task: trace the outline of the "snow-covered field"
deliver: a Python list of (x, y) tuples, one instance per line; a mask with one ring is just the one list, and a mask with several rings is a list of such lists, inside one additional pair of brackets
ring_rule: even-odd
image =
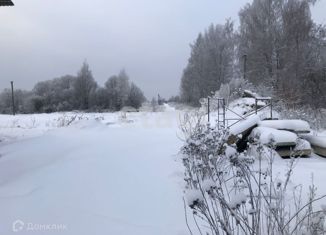
[[(16, 221), (16, 229), (20, 231), (21, 221), (25, 223), (19, 234), (126, 234), (185, 234), (186, 230), (180, 181), (181, 166), (175, 161), (181, 142), (177, 136), (178, 112), (172, 110), (162, 113), (143, 113), (127, 114), (127, 118), (122, 113), (108, 114), (83, 114), (81, 120), (67, 127), (60, 127), (60, 119), (74, 117), (74, 113), (61, 114), (19, 115), (13, 116), (0, 115), (0, 136), (3, 141), (0, 145), (0, 235), (15, 233), (12, 226)], [(38, 225), (56, 225), (56, 228), (43, 228)], [(32, 232), (30, 228), (37, 229)]]
[[(181, 164), (176, 161), (178, 152), (182, 144), (178, 124), (181, 113), (168, 106), (165, 112), (159, 113), (104, 113), (81, 113), (24, 115), (10, 116), (0, 114), (0, 234), (52, 234), (87, 235), (91, 234), (134, 235), (159, 234), (180, 235), (189, 234), (184, 217), (183, 192), (182, 184), (183, 170)], [(292, 185), (303, 184), (305, 190), (310, 185), (312, 172), (319, 195), (326, 194), (326, 186), (324, 182), (326, 175), (326, 159), (314, 155), (310, 158), (300, 159), (295, 169)], [(287, 167), (288, 160), (276, 159), (275, 167), (282, 178)]]

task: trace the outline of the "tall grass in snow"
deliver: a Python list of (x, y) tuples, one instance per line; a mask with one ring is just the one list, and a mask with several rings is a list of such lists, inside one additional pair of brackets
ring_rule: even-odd
[[(295, 169), (296, 159), (288, 160), (288, 167), (284, 177), (277, 176), (274, 166), (273, 142), (268, 147), (254, 142), (258, 157), (253, 157), (248, 152), (238, 153), (235, 145), (228, 144), (229, 130), (218, 130), (210, 125), (204, 124), (197, 118), (187, 116), (181, 127), (186, 137), (184, 145), (181, 150), (181, 155), (184, 167), (185, 193), (184, 201), (186, 212), (186, 219), (191, 235), (196, 231), (188, 225), (189, 220), (194, 220), (197, 233), (202, 234), (249, 234), (253, 235), (274, 234), (288, 235), (293, 234), (310, 234), (314, 235), (325, 234), (325, 224), (326, 206), (318, 209), (313, 204), (325, 197), (317, 197), (315, 186), (312, 184), (306, 196), (300, 185), (294, 187), (289, 185), (292, 174)], [(187, 212), (191, 211), (191, 217)]]

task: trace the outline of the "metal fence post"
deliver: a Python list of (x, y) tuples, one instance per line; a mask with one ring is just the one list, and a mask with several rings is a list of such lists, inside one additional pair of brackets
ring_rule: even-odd
[(258, 105), (257, 98), (255, 98), (255, 104), (256, 114), (258, 114)]
[(208, 122), (210, 122), (210, 99), (208, 96), (208, 107), (207, 105), (208, 109)]
[(223, 100), (223, 123), (224, 129), (226, 126), (226, 102), (224, 98)]

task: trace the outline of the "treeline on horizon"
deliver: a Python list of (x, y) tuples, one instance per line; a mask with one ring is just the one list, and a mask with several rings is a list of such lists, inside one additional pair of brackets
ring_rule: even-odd
[[(129, 106), (138, 109), (146, 99), (142, 91), (137, 85), (130, 81), (128, 76), (125, 70), (121, 70), (119, 74), (112, 76), (108, 79), (103, 87), (98, 85), (94, 78), (87, 62), (84, 62), (81, 68), (76, 76), (68, 75), (50, 80), (38, 82), (31, 91), (27, 91), (18, 89), (14, 91), (15, 107), (17, 113), (40, 113), (45, 112), (47, 113), (65, 111), (80, 110), (103, 111), (103, 110), (118, 111), (124, 107)], [(12, 113), (12, 101), (10, 89), (5, 89), (0, 95), (0, 113)]]
[(262, 95), (270, 95), (276, 100), (282, 101), (287, 106), (292, 108), (306, 106), (315, 109), (326, 108), (326, 27), (315, 23), (311, 16), (311, 8), (317, 0), (253, 0), (250, 4), (246, 4), (239, 12), (240, 27), (235, 31), (233, 23), (229, 20), (223, 25), (211, 25), (204, 33), (200, 33), (195, 41), (191, 46), (191, 54), (187, 66), (184, 70), (180, 87), (181, 98), (183, 102), (193, 105), (199, 105), (200, 98), (205, 98), (222, 89), (222, 93), (230, 93), (233, 87), (238, 87), (242, 84), (248, 84)]
[[(174, 102), (180, 102), (194, 106), (200, 106), (200, 99), (217, 94), (226, 98), (231, 97), (235, 89), (250, 88), (264, 96), (271, 96), (276, 102), (280, 102), (288, 108), (295, 109), (301, 107), (307, 107), (318, 110), (326, 107), (326, 43), (326, 25), (314, 23), (311, 14), (311, 8), (317, 0), (255, 0), (245, 5), (239, 12), (239, 26), (236, 30), (233, 23), (230, 19), (223, 25), (211, 25), (204, 33), (200, 33), (195, 41), (191, 46), (191, 53), (186, 67), (183, 72), (180, 84), (180, 94), (168, 100)], [(146, 99), (140, 88), (129, 80), (128, 76), (123, 69), (118, 75), (111, 76), (103, 87), (98, 86), (92, 74), (86, 61), (76, 76), (67, 75), (63, 77), (37, 83), (31, 91), (15, 90), (15, 106), (18, 113), (52, 112), (78, 110), (103, 111), (103, 110), (118, 111), (125, 106), (131, 106), (138, 109)], [(10, 89), (5, 89), (0, 95), (0, 113), (11, 113), (12, 106)], [(151, 103), (157, 103), (161, 98), (153, 98)]]

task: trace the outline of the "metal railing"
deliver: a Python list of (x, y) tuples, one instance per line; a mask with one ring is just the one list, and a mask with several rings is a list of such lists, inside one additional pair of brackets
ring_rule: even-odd
[[(220, 127), (226, 128), (224, 127), (229, 128), (244, 120), (253, 115), (256, 115), (261, 111), (269, 107), (270, 109), (270, 119), (273, 119), (273, 102), (271, 98), (269, 97), (259, 97), (255, 98), (255, 109), (251, 112), (244, 115), (242, 115), (236, 112), (228, 107), (224, 98), (208, 98), (208, 121), (210, 121), (211, 103), (213, 99), (217, 100), (217, 109), (218, 113), (217, 116), (217, 120), (218, 128), (222, 128)], [(228, 118), (226, 115), (226, 111), (228, 111), (232, 113), (236, 116), (239, 118)], [(259, 106), (259, 101), (262, 101), (266, 104), (260, 107)], [(229, 126), (229, 121), (234, 121), (236, 122), (232, 122)]]

